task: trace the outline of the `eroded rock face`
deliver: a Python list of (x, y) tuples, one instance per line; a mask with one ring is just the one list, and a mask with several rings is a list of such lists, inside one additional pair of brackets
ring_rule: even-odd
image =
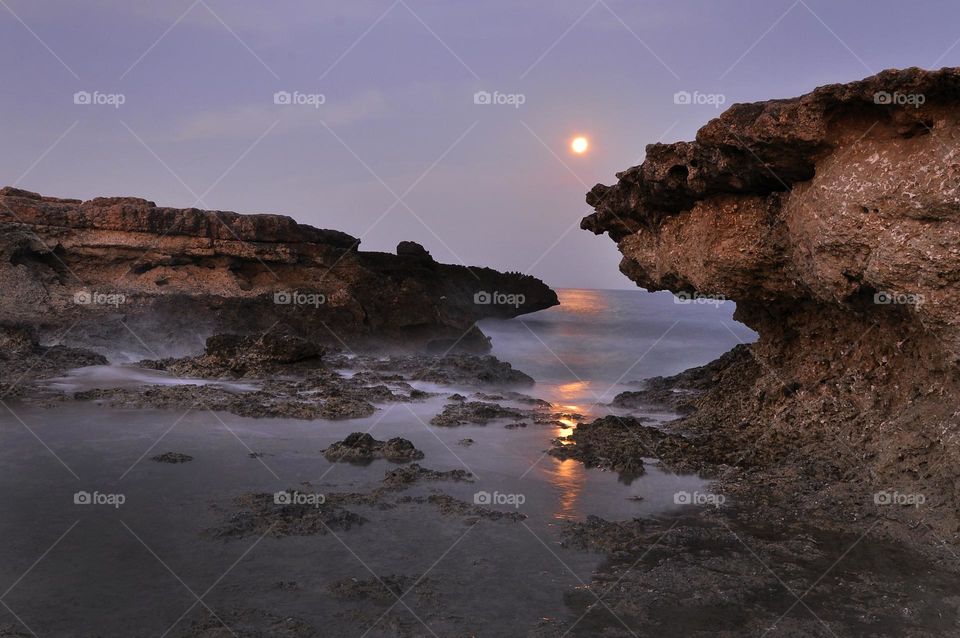
[[(64, 342), (108, 349), (127, 346), (166, 357), (200, 349), (206, 336), (217, 333), (262, 334), (279, 324), (310, 340), (350, 346), (383, 342), (419, 346), (435, 341), (461, 349), (487, 350), (488, 342), (472, 323), (486, 317), (506, 318), (557, 305), (556, 294), (536, 278), (483, 268), (438, 264), (418, 243), (400, 242), (396, 255), (358, 251), (359, 240), (339, 231), (316, 229), (280, 215), (242, 215), (230, 212), (164, 208), (139, 198), (97, 198), (89, 201), (55, 198), (8, 187), (0, 190), (0, 320), (35, 326), (45, 337), (67, 332)], [(497, 291), (523, 296), (521, 305), (475, 303), (475, 295)]]
[(956, 494), (955, 469), (958, 462), (960, 319), (960, 68), (931, 72), (915, 69), (887, 71), (859, 82), (821, 87), (799, 98), (735, 105), (698, 131), (696, 142), (649, 145), (645, 162), (618, 175), (618, 184), (594, 187), (586, 199), (596, 210), (580, 226), (596, 233), (608, 232), (622, 253), (621, 271), (645, 289), (720, 296), (737, 302), (736, 318), (760, 333), (752, 364), (721, 379), (720, 387), (699, 401), (700, 412), (686, 423), (730, 438), (728, 463), (770, 464), (803, 453), (823, 461), (815, 471), (825, 483), (843, 478), (861, 482), (865, 502), (878, 486), (925, 493), (941, 507), (927, 514), (947, 531), (957, 532), (956, 512), (941, 517)]
[[(586, 199), (597, 210), (580, 225), (597, 233), (609, 232), (625, 255), (620, 269), (646, 289), (713, 293), (750, 304), (810, 302), (854, 311), (886, 321), (925, 322), (931, 331), (957, 345), (956, 306), (960, 276), (960, 159), (958, 155), (960, 76), (958, 68), (929, 72), (915, 69), (885, 72), (857, 83), (822, 87), (800, 98), (736, 105), (701, 129), (695, 142), (648, 146), (646, 162), (619, 174), (616, 186), (595, 186)], [(924, 96), (921, 106), (874, 103), (882, 95)], [(924, 300), (919, 304), (874, 304), (874, 293)], [(762, 308), (751, 307), (749, 315), (765, 315)]]

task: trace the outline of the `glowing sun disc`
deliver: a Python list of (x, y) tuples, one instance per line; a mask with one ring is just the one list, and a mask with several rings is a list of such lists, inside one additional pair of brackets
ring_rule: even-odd
[(571, 142), (571, 149), (574, 153), (579, 154), (583, 154), (588, 150), (589, 146), (589, 142), (587, 138), (582, 136), (579, 136), (574, 138)]

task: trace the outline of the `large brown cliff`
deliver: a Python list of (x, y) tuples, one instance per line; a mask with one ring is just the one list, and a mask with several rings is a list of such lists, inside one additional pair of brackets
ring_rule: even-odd
[[(582, 228), (611, 235), (623, 255), (620, 270), (643, 288), (723, 297), (737, 302), (736, 318), (760, 333), (748, 360), (739, 359), (681, 428), (712, 440), (716, 462), (746, 470), (762, 469), (766, 478), (791, 475), (799, 509), (820, 507), (832, 498), (845, 517), (872, 516), (907, 519), (917, 529), (957, 535), (960, 455), (960, 312), (960, 69), (927, 70), (889, 70), (858, 82), (821, 87), (801, 97), (735, 105), (699, 130), (694, 142), (648, 145), (645, 162), (618, 174), (616, 185), (593, 187), (586, 200), (596, 211), (582, 220)], [(925, 507), (881, 508), (873, 497), (882, 490), (925, 494)]]

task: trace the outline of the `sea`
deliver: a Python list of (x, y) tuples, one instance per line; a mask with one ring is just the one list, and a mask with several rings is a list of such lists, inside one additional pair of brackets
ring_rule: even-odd
[[(676, 494), (707, 489), (702, 477), (667, 473), (650, 458), (646, 474), (633, 480), (546, 454), (553, 440), (572, 433), (577, 419), (510, 429), (501, 422), (480, 426), (439, 427), (428, 424), (453, 391), (468, 395), (477, 390), (421, 383), (417, 387), (440, 394), (422, 403), (382, 405), (372, 417), (343, 421), (245, 418), (195, 407), (188, 410), (118, 409), (91, 402), (65, 402), (47, 407), (15, 402), (0, 412), (0, 463), (6, 479), (0, 485), (0, 577), (11, 630), (39, 636), (198, 636), (215, 613), (229, 625), (298, 618), (331, 636), (363, 635), (356, 627), (368, 624), (366, 636), (429, 635), (420, 620), (438, 635), (522, 635), (543, 618), (566, 618), (565, 595), (586, 582), (604, 557), (564, 546), (563, 527), (592, 515), (614, 520), (667, 515), (679, 509)], [(750, 343), (757, 335), (733, 319), (734, 304), (712, 300), (677, 300), (670, 294), (631, 290), (561, 289), (559, 306), (511, 320), (484, 320), (479, 327), (492, 338), (493, 354), (536, 379), (536, 386), (522, 390), (588, 420), (616, 411), (608, 405), (617, 393), (639, 387), (643, 380), (707, 363), (739, 343)], [(304, 537), (217, 539), (209, 532), (235, 513), (242, 494), (295, 490), (319, 493), (365, 492), (376, 488), (392, 464), (384, 460), (362, 465), (328, 463), (319, 451), (353, 431), (368, 431), (378, 440), (403, 435), (426, 453), (420, 465), (437, 470), (463, 469), (473, 474), (474, 482), (421, 484), (402, 494), (427, 498), (437, 490), (472, 504), (484, 498), (496, 509), (524, 514), (523, 520), (479, 520), (447, 515), (428, 502), (383, 507), (351, 507), (365, 522), (335, 533)], [(374, 577), (418, 577), (436, 596), (413, 593), (405, 601), (420, 619), (401, 605), (339, 599), (329, 590), (333, 582)], [(147, 383), (193, 383), (120, 363), (77, 370), (48, 383), (65, 390)], [(195, 460), (177, 466), (152, 462), (149, 457), (165, 452), (187, 453)], [(643, 414), (655, 425), (676, 417), (668, 413)], [(241, 393), (257, 387), (247, 382), (220, 385)], [(91, 495), (92, 503), (77, 503), (80, 492)]]

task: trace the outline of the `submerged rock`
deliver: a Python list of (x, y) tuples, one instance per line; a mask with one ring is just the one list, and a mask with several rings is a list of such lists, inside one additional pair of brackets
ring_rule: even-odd
[(294, 489), (284, 492), (247, 494), (234, 499), (237, 510), (227, 515), (223, 521), (207, 533), (214, 538), (241, 538), (253, 535), (259, 536), (264, 534), (274, 537), (324, 535), (333, 530), (346, 530), (365, 522), (364, 518), (336, 504), (327, 503), (323, 496), (311, 493), (302, 493)]
[(231, 609), (212, 612), (205, 606), (198, 605), (200, 619), (191, 621), (189, 625), (175, 635), (181, 638), (223, 638), (228, 635), (234, 638), (317, 638), (323, 634), (301, 618), (285, 615), (279, 615), (270, 611), (252, 608)]
[(186, 463), (192, 461), (193, 457), (187, 454), (171, 452), (167, 452), (150, 458), (157, 463), (176, 464)]
[(469, 503), (443, 493), (436, 493), (426, 497), (413, 497), (409, 496), (400, 498), (397, 503), (407, 503), (428, 504), (436, 506), (442, 515), (462, 518), (467, 522), (475, 522), (480, 519), (497, 521), (502, 520), (513, 522), (518, 522), (527, 518), (526, 514), (516, 511), (509, 512), (493, 509), (483, 505)]
[(564, 521), (561, 528), (562, 545), (584, 550), (593, 550), (615, 555), (623, 552), (645, 547), (650, 542), (651, 528), (657, 526), (641, 519), (634, 519), (627, 521), (608, 521), (598, 516), (588, 515), (584, 521)]
[(32, 634), (21, 630), (17, 625), (9, 624), (4, 625), (0, 625), (0, 638), (31, 638)]
[(418, 578), (404, 575), (389, 574), (375, 578), (363, 579), (348, 578), (339, 580), (329, 585), (326, 589), (335, 597), (348, 600), (357, 599), (369, 599), (392, 602), (409, 591), (415, 585), (425, 588), (429, 586), (429, 579), (424, 579), (418, 582)]
[(440, 481), (444, 480), (464, 482), (473, 482), (473, 476), (470, 472), (460, 469), (456, 469), (448, 471), (438, 471), (425, 468), (416, 463), (408, 465), (387, 472), (383, 480), (383, 486), (393, 489), (401, 489), (422, 481)]
[[(727, 512), (709, 509), (709, 515), (662, 519), (607, 521), (592, 515), (583, 521), (561, 523), (561, 537), (565, 546), (605, 554), (605, 559), (585, 585), (570, 589), (564, 599), (578, 623), (566, 635), (579, 637), (610, 635), (724, 636), (729, 638), (761, 635), (774, 627), (778, 636), (936, 636), (953, 634), (960, 602), (954, 594), (955, 568), (874, 538), (866, 524), (855, 533), (835, 534), (793, 523), (788, 529), (769, 520), (747, 526)], [(798, 607), (796, 592), (819, 579), (817, 587), (804, 600), (814, 612), (784, 613), (792, 606)]]

